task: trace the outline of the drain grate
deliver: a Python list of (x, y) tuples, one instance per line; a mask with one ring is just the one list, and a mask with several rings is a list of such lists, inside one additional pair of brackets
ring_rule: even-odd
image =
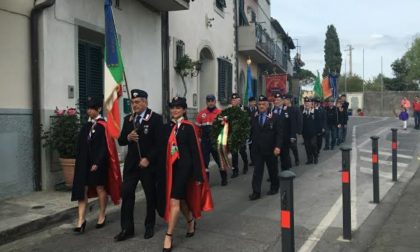
[(42, 205), (36, 205), (38, 206), (33, 206), (32, 209), (42, 209), (46, 207)]

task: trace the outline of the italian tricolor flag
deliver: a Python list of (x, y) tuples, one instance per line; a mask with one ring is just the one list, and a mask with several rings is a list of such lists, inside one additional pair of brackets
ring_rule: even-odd
[(114, 138), (118, 138), (120, 134), (121, 126), (119, 107), (119, 99), (122, 95), (122, 84), (124, 80), (124, 69), (118, 40), (112, 12), (112, 0), (104, 0), (105, 8), (105, 54), (104, 79), (105, 83), (104, 94), (104, 107), (107, 113), (108, 123), (108, 133)]

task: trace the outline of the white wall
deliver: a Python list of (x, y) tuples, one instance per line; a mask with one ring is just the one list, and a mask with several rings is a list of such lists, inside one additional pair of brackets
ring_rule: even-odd
[(2, 0), (0, 4), (0, 75), (2, 78), (0, 85), (1, 90), (0, 95), (0, 108), (9, 109), (31, 109), (30, 68), (30, 41), (29, 30), (30, 24), (29, 19), (30, 11), (34, 2), (29, 0), (24, 1), (6, 0)]
[[(45, 11), (40, 22), (40, 40), (41, 48), (40, 52), (41, 74), (42, 113), (43, 125), (49, 125), (49, 117), (56, 106), (61, 107), (76, 107), (78, 95), (78, 27), (81, 26), (104, 34), (104, 11), (103, 0), (57, 0), (55, 5)], [(161, 42), (161, 23), (160, 14), (147, 9), (138, 0), (120, 0), (121, 10), (113, 9), (117, 31), (120, 38), (122, 56), (130, 89), (139, 88), (149, 92), (149, 107), (157, 112), (162, 113), (162, 80), (161, 71), (162, 67)], [(54, 161), (47, 149), (43, 149), (43, 189), (51, 189), (61, 176), (58, 172), (51, 172), (56, 170)], [(74, 85), (75, 98), (69, 99), (67, 91), (68, 85)], [(120, 108), (122, 117), (122, 99)]]
[[(44, 109), (52, 109), (56, 106), (74, 106), (77, 102), (78, 78), (77, 61), (78, 25), (103, 33), (104, 29), (104, 9), (102, 0), (57, 0), (55, 6), (46, 11), (42, 21), (42, 75), (42, 96)], [(121, 51), (130, 89), (139, 88), (146, 90), (151, 98), (149, 102), (151, 108), (161, 113), (161, 96), (162, 92), (161, 77), (161, 36), (160, 15), (145, 8), (138, 0), (123, 0), (120, 5), (122, 10), (113, 9), (117, 31), (121, 39)], [(75, 85), (75, 99), (67, 99), (67, 85)]]
[[(174, 48), (177, 39), (181, 39), (185, 44), (185, 53), (189, 55), (193, 60), (199, 60), (200, 52), (203, 47), (208, 47), (213, 51), (214, 55), (213, 63), (216, 70), (214, 73), (214, 84), (213, 93), (217, 95), (217, 84), (218, 80), (217, 73), (217, 57), (227, 56), (231, 59), (233, 77), (232, 87), (234, 87), (236, 69), (235, 62), (234, 37), (234, 10), (233, 1), (226, 1), (227, 6), (221, 16), (215, 9), (214, 0), (206, 0), (204, 1), (195, 1), (190, 3), (190, 9), (185, 11), (170, 12), (169, 17), (169, 32), (171, 40), (170, 49), (170, 96), (183, 95), (184, 91), (180, 77), (174, 71)], [(193, 105), (192, 101), (193, 93), (197, 93), (199, 98), (199, 77), (187, 78), (188, 84), (187, 102), (189, 107)], [(206, 16), (215, 19), (211, 22), (213, 27), (207, 27), (206, 22)]]

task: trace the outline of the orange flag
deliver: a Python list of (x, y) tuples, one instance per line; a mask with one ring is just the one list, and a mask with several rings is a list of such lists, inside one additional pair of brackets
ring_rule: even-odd
[(328, 77), (324, 77), (322, 82), (323, 96), (324, 99), (329, 97), (333, 95), (332, 94), (329, 82), (329, 77), (327, 76)]

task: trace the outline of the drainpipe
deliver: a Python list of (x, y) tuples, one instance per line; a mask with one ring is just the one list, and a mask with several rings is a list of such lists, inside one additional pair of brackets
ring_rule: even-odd
[(165, 121), (169, 120), (169, 115), (168, 111), (167, 106), (169, 99), (170, 92), (169, 73), (169, 16), (168, 12), (161, 12), (161, 40), (162, 62), (162, 114)]
[[(239, 9), (238, 4), (238, 0), (235, 0), (234, 3), (234, 10), (235, 8), (234, 17), (235, 40), (234, 38), (235, 45), (235, 52), (236, 74), (236, 82), (237, 90), (235, 91), (238, 91), (240, 83), (239, 82), (239, 70), (238, 43), (238, 15)], [(243, 103), (248, 102), (244, 100)], [(240, 95), (242, 95), (241, 93)]]
[(42, 190), (42, 178), (41, 167), (42, 167), (41, 158), (41, 102), (39, 62), (39, 45), (38, 22), (39, 16), (42, 14), (43, 10), (55, 4), (55, 0), (47, 0), (37, 5), (32, 9), (30, 17), (30, 26), (31, 60), (31, 71), (32, 93), (32, 101), (33, 121), (32, 125), (33, 137), (33, 158), (34, 178), (33, 176), (34, 184), (34, 190), (38, 191)]

